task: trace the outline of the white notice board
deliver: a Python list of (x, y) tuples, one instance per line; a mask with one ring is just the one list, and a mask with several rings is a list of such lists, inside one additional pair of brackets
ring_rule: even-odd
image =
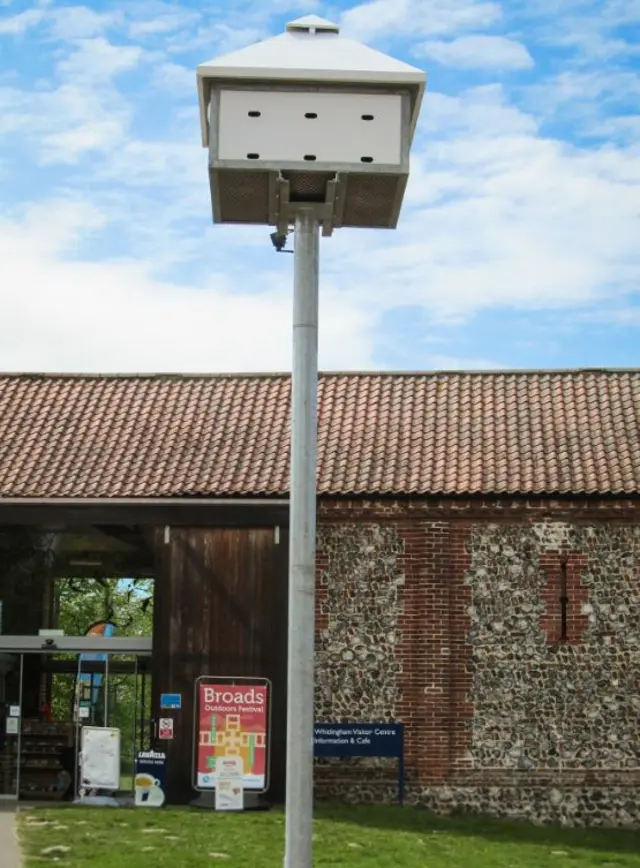
[(115, 791), (120, 789), (120, 730), (112, 728), (83, 727), (81, 735), (81, 787), (88, 789), (101, 789)]

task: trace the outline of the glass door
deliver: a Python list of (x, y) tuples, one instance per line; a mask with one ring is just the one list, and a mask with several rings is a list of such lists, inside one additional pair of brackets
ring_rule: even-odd
[(109, 663), (110, 676), (107, 693), (109, 716), (109, 726), (118, 729), (120, 733), (121, 756), (120, 781), (119, 791), (123, 794), (132, 794), (135, 769), (136, 746), (140, 724), (141, 678), (139, 671), (139, 661), (137, 656), (113, 655)]
[(96, 789), (87, 785), (82, 772), (77, 779), (77, 792), (80, 797), (104, 795), (115, 796), (132, 795), (138, 741), (143, 713), (144, 692), (143, 687), (144, 678), (137, 655), (105, 654), (98, 656), (79, 655), (78, 663), (74, 711), (74, 721), (76, 728), (76, 744), (80, 750), (83, 740), (83, 727), (102, 728), (116, 731), (120, 750), (118, 775), (109, 789)]
[(22, 698), (23, 654), (0, 653), (0, 799), (17, 799), (20, 788), (21, 764)]

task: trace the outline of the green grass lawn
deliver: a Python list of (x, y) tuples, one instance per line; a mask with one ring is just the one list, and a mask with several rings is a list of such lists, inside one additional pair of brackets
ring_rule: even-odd
[[(640, 868), (640, 832), (622, 830), (539, 828), (527, 824), (470, 818), (441, 819), (411, 808), (319, 806), (315, 824), (315, 867), (346, 866), (353, 868), (570, 868), (632, 868)], [(284, 821), (282, 812), (219, 814), (189, 810), (142, 810), (51, 808), (19, 813), (20, 836), (28, 868), (37, 868), (50, 861), (61, 868), (203, 868), (219, 864), (249, 868), (282, 868)]]

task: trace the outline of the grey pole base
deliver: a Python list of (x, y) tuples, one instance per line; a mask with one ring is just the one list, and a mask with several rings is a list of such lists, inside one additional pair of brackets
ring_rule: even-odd
[[(266, 811), (271, 809), (271, 804), (265, 799), (263, 795), (244, 791), (244, 811)], [(190, 802), (188, 806), (201, 810), (215, 810), (215, 792), (203, 792)]]

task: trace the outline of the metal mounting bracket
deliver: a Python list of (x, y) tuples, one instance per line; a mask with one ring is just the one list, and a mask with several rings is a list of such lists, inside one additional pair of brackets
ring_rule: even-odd
[(301, 209), (313, 211), (322, 228), (322, 235), (328, 237), (332, 235), (334, 228), (341, 227), (344, 205), (344, 181), (337, 172), (332, 179), (327, 181), (324, 193), (324, 201), (315, 201), (291, 200), (291, 185), (295, 183), (295, 179), (288, 179), (280, 171), (270, 189), (270, 211), (271, 223), (276, 226), (277, 232), (281, 234), (286, 234), (294, 223), (296, 215)]

